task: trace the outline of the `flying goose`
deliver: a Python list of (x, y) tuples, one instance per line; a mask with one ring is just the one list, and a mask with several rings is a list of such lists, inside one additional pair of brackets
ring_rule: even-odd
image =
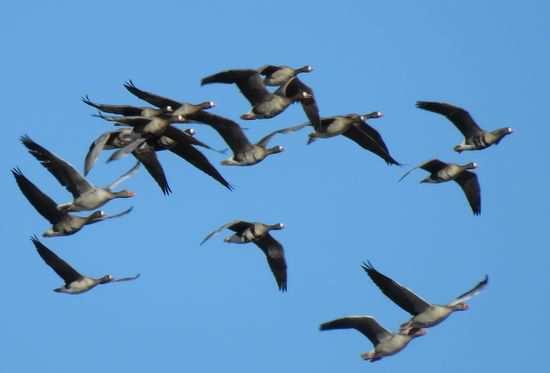
[(107, 186), (103, 187), (96, 187), (87, 180), (71, 165), (32, 140), (29, 136), (25, 135), (21, 137), (21, 141), (31, 154), (73, 195), (73, 201), (71, 202), (59, 205), (58, 209), (62, 211), (73, 212), (87, 210), (93, 210), (102, 206), (113, 199), (120, 198), (128, 198), (133, 197), (135, 193), (127, 190), (117, 191), (113, 191), (116, 186), (132, 176), (140, 166), (138, 161), (134, 167)]
[(459, 184), (465, 194), (474, 214), (478, 216), (481, 212), (481, 202), (480, 187), (477, 176), (476, 174), (466, 170), (478, 168), (478, 166), (474, 161), (463, 165), (454, 164), (450, 163), (446, 163), (437, 159), (433, 159), (423, 163), (404, 174), (399, 180), (400, 181), (406, 177), (409, 173), (418, 168), (421, 168), (431, 173), (430, 175), (419, 182), (424, 183), (441, 183), (453, 180)]
[(210, 101), (206, 101), (198, 104), (192, 104), (184, 102), (181, 102), (155, 94), (151, 92), (145, 91), (136, 87), (132, 80), (130, 80), (123, 85), (131, 94), (144, 101), (159, 108), (163, 112), (170, 113), (174, 116), (181, 116), (188, 119), (191, 119), (195, 113), (205, 109), (209, 109), (215, 106), (214, 102)]
[(119, 217), (128, 214), (134, 208), (132, 207), (120, 213), (109, 216), (105, 215), (103, 211), (96, 211), (85, 217), (75, 216), (71, 215), (66, 211), (62, 211), (58, 210), (57, 205), (53, 200), (27, 179), (19, 169), (17, 168), (11, 170), (20, 189), (27, 199), (39, 213), (52, 224), (52, 227), (43, 233), (43, 237), (63, 236), (75, 234), (85, 225), (96, 223), (105, 220)]
[(227, 118), (203, 111), (194, 115), (193, 121), (209, 125), (221, 135), (233, 153), (232, 157), (222, 161), (223, 165), (247, 166), (257, 164), (271, 154), (275, 154), (284, 151), (283, 146), (276, 146), (269, 148), (267, 146), (272, 137), (278, 134), (284, 134), (295, 131), (305, 127), (305, 125), (301, 125), (277, 130), (270, 133), (262, 138), (255, 144), (250, 142), (239, 125), (235, 122)]
[(65, 285), (59, 288), (54, 289), (55, 292), (70, 294), (79, 294), (90, 290), (98, 285), (115, 282), (130, 281), (139, 278), (140, 274), (130, 277), (114, 279), (112, 275), (106, 275), (99, 278), (94, 278), (82, 275), (66, 262), (40, 242), (36, 236), (32, 236), (31, 240), (35, 247), (38, 253), (47, 265), (53, 269), (64, 281)]
[(307, 73), (312, 71), (313, 69), (310, 65), (306, 65), (298, 68), (293, 68), (288, 66), (280, 65), (264, 65), (256, 70), (265, 77), (262, 82), (267, 86), (279, 86), (287, 82), (287, 81), (301, 73)]
[(400, 331), (396, 333), (390, 332), (379, 324), (374, 317), (366, 315), (361, 316), (348, 316), (324, 323), (320, 325), (320, 330), (347, 329), (355, 329), (367, 337), (373, 344), (375, 348), (371, 351), (360, 354), (363, 359), (373, 362), (388, 356), (395, 354), (405, 348), (410, 341), (415, 338), (426, 334), (425, 329), (416, 328), (412, 328), (406, 331)]
[(80, 99), (86, 104), (99, 110), (100, 111), (113, 114), (118, 114), (124, 116), (137, 116), (141, 117), (152, 118), (159, 115), (166, 114), (166, 111), (159, 109), (147, 107), (139, 107), (127, 105), (119, 105), (101, 104), (94, 102), (86, 95)]
[(287, 267), (284, 255), (283, 246), (270, 235), (269, 231), (283, 229), (284, 225), (280, 223), (271, 225), (255, 222), (250, 222), (239, 220), (235, 220), (224, 225), (208, 234), (201, 243), (201, 245), (217, 233), (227, 228), (235, 232), (232, 236), (226, 237), (224, 241), (230, 243), (244, 244), (251, 242), (255, 243), (262, 251), (265, 255), (268, 263), (277, 283), (279, 290), (283, 291), (287, 291)]
[(400, 307), (409, 313), (413, 316), (410, 320), (401, 325), (401, 331), (407, 331), (416, 328), (426, 328), (434, 326), (446, 319), (450, 314), (456, 311), (463, 311), (469, 308), (466, 302), (471, 298), (479, 293), (488, 283), (488, 277), (486, 274), (484, 279), (472, 288), (446, 305), (441, 305), (431, 304), (415, 294), (409, 289), (401, 285), (395, 281), (376, 270), (369, 261), (361, 265), (376, 286), (389, 298)]
[[(142, 144), (136, 149), (132, 153), (144, 166), (157, 183), (165, 195), (171, 193), (171, 191), (162, 167), (156, 155), (156, 151), (167, 150), (177, 155), (216, 180), (231, 191), (232, 187), (223, 177), (204, 155), (198, 150), (193, 147), (198, 140), (194, 139), (185, 132), (173, 127), (168, 127), (163, 136), (153, 138)], [(107, 149), (120, 149), (125, 147), (131, 140), (131, 134), (132, 130), (127, 128), (118, 131), (108, 132), (101, 135), (91, 144), (85, 159), (85, 173), (89, 172), (102, 150)]]
[(308, 118), (311, 123), (320, 123), (319, 112), (312, 89), (295, 77), (290, 79), (278, 88), (275, 92), (271, 93), (264, 84), (260, 74), (257, 70), (248, 70), (228, 70), (205, 77), (201, 81), (201, 85), (215, 83), (236, 84), (241, 92), (246, 98), (252, 106), (251, 110), (241, 116), (241, 119), (246, 120), (262, 119), (271, 118), (281, 113), (291, 104), (296, 102), (300, 102)]
[[(308, 145), (320, 138), (328, 138), (342, 135), (348, 138), (367, 150), (379, 156), (390, 165), (401, 165), (390, 154), (387, 147), (378, 131), (372, 127), (367, 123), (367, 119), (377, 119), (384, 115), (380, 112), (372, 112), (367, 114), (361, 115), (353, 113), (345, 115), (322, 118), (320, 126), (313, 126), (315, 131), (309, 134)], [(306, 125), (312, 125), (310, 122)]]
[(459, 153), (466, 150), (479, 150), (484, 149), (494, 144), (498, 144), (503, 138), (513, 132), (512, 128), (507, 127), (488, 132), (479, 127), (467, 111), (461, 108), (445, 103), (436, 102), (418, 101), (415, 105), (421, 109), (437, 113), (443, 115), (448, 118), (465, 137), (463, 143), (455, 146), (454, 150)]

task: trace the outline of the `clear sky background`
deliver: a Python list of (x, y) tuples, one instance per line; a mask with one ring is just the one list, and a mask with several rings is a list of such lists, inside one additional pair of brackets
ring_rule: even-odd
[[(0, 15), (3, 134), (1, 165), (3, 205), (0, 284), (3, 293), (0, 372), (264, 372), (358, 372), (373, 368), (380, 372), (483, 372), (543, 371), (547, 366), (549, 287), (548, 220), (548, 117), (550, 5), (546, 1), (496, 2), (462, 1), (430, 1), (246, 2), (213, 0), (206, 2), (26, 2), (6, 3)], [(124, 276), (141, 273), (139, 281), (102, 286), (78, 297), (52, 292), (63, 282), (38, 257), (28, 237), (49, 227), (18, 190), (9, 170), (16, 166), (60, 204), (72, 198), (19, 142), (19, 137), (25, 134), (81, 169), (90, 141), (113, 126), (90, 115), (95, 112), (79, 100), (84, 94), (101, 103), (144, 105), (121, 86), (129, 78), (140, 88), (186, 102), (216, 101), (215, 113), (239, 120), (253, 141), (275, 129), (305, 122), (304, 112), (296, 104), (274, 119), (242, 123), (238, 117), (250, 107), (234, 85), (199, 86), (201, 77), (229, 68), (256, 68), (264, 64), (311, 65), (316, 69), (302, 79), (315, 90), (322, 116), (379, 110), (386, 116), (370, 123), (381, 132), (393, 156), (408, 166), (392, 167), (346, 138), (324, 139), (306, 147), (307, 130), (273, 139), (287, 150), (249, 168), (221, 167), (222, 154), (204, 152), (236, 189), (232, 193), (169, 152), (159, 154), (174, 193), (165, 198), (144, 169), (124, 184), (138, 196), (110, 203), (103, 208), (110, 214), (134, 205), (134, 212), (123, 218), (87, 227), (74, 236), (41, 240), (84, 274)], [(489, 274), (489, 288), (470, 302), (470, 311), (455, 314), (396, 356), (371, 364), (358, 356), (373, 346), (355, 330), (320, 332), (318, 324), (348, 314), (371, 314), (392, 331), (409, 316), (381, 294), (359, 267), (368, 258), (376, 267), (435, 303), (446, 303)], [(235, 218), (287, 225), (272, 235), (284, 245), (288, 264), (288, 292), (280, 294), (259, 248), (222, 243), (227, 231), (200, 247), (199, 243), (210, 230)], [(459, 155), (451, 150), (463, 137), (444, 117), (414, 108), (417, 100), (447, 101), (466, 108), (485, 130), (511, 126), (516, 131), (494, 148)], [(475, 217), (457, 184), (426, 185), (417, 182), (427, 175), (420, 169), (398, 184), (399, 177), (414, 165), (434, 157), (457, 163), (476, 161), (482, 190), (482, 215)], [(133, 165), (133, 157), (105, 165), (106, 153), (88, 176), (93, 183), (104, 186)], [(226, 147), (220, 137), (208, 126), (194, 125), (198, 138), (217, 148)]]

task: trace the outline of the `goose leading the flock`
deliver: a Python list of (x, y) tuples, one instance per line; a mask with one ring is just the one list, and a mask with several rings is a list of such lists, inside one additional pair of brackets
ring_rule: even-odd
[(267, 146), (272, 137), (278, 134), (284, 134), (302, 129), (305, 125), (296, 126), (277, 130), (270, 133), (259, 140), (256, 144), (252, 144), (248, 139), (239, 125), (235, 122), (229, 119), (207, 112), (203, 111), (194, 115), (194, 121), (209, 125), (217, 131), (231, 149), (233, 153), (232, 157), (221, 162), (224, 165), (247, 166), (257, 164), (268, 156), (274, 154), (284, 151), (283, 146), (276, 146), (269, 148)]
[(252, 242), (258, 246), (265, 255), (271, 270), (277, 283), (279, 290), (283, 291), (287, 291), (287, 267), (284, 255), (283, 246), (270, 235), (269, 231), (274, 230), (280, 230), (284, 228), (283, 223), (272, 224), (272, 225), (255, 222), (250, 222), (239, 220), (235, 220), (224, 225), (208, 234), (201, 243), (201, 245), (217, 233), (227, 228), (235, 232), (235, 234), (225, 238), (224, 242), (232, 243), (243, 244)]
[(367, 337), (371, 341), (374, 346), (373, 351), (362, 353), (361, 357), (366, 360), (373, 362), (388, 356), (395, 354), (405, 348), (411, 340), (417, 337), (425, 335), (424, 329), (418, 328), (412, 328), (406, 331), (400, 331), (396, 333), (392, 333), (383, 327), (371, 316), (348, 316), (324, 323), (320, 325), (320, 331), (338, 329), (355, 329)]
[(458, 297), (448, 304), (444, 305), (431, 304), (400, 284), (376, 270), (370, 262), (363, 263), (362, 267), (371, 279), (380, 290), (397, 305), (413, 316), (410, 320), (401, 325), (401, 331), (407, 331), (416, 328), (426, 328), (434, 326), (446, 319), (453, 312), (467, 310), (469, 307), (466, 301), (479, 293), (488, 283), (488, 276), (486, 275), (483, 280), (478, 283), (474, 287)]
[(419, 182), (424, 183), (441, 183), (453, 180), (461, 187), (470, 205), (475, 216), (481, 214), (481, 195), (479, 182), (476, 174), (467, 170), (477, 168), (477, 164), (472, 162), (462, 165), (446, 163), (437, 159), (433, 159), (423, 163), (404, 174), (399, 180), (400, 181), (406, 177), (409, 173), (418, 168), (421, 168), (431, 173), (430, 175)]
[(41, 215), (51, 223), (52, 227), (43, 233), (44, 237), (64, 236), (74, 234), (80, 230), (85, 225), (91, 224), (110, 219), (120, 217), (129, 213), (133, 209), (132, 207), (118, 214), (108, 216), (102, 211), (96, 211), (85, 217), (75, 216), (71, 215), (66, 211), (61, 211), (57, 208), (57, 204), (30, 181), (27, 179), (19, 169), (16, 168), (11, 170), (18, 186), (26, 198), (37, 211)]
[(114, 188), (124, 181), (132, 176), (139, 169), (139, 162), (127, 172), (105, 187), (95, 187), (88, 181), (71, 165), (32, 140), (31, 138), (25, 135), (21, 137), (21, 141), (31, 154), (72, 194), (74, 198), (72, 202), (59, 205), (58, 210), (76, 212), (74, 211), (93, 210), (102, 206), (110, 200), (118, 198), (128, 198), (133, 197), (135, 193), (127, 190), (117, 191), (113, 191)]
[(513, 132), (512, 128), (508, 127), (502, 128), (492, 131), (486, 131), (479, 127), (468, 112), (461, 108), (446, 103), (422, 101), (418, 101), (416, 106), (421, 109), (437, 113), (443, 115), (448, 118), (465, 137), (463, 143), (455, 146), (454, 150), (459, 153), (463, 151), (484, 149), (494, 144), (498, 144), (503, 138)]
[(82, 275), (66, 262), (40, 242), (37, 237), (32, 237), (31, 240), (40, 256), (48, 266), (52, 268), (64, 281), (66, 285), (53, 290), (56, 292), (71, 294), (79, 294), (90, 290), (98, 285), (115, 282), (130, 281), (137, 279), (140, 275), (138, 274), (134, 276), (124, 278), (114, 279), (112, 275), (106, 275), (99, 278), (94, 278)]
[(208, 76), (201, 80), (201, 85), (215, 83), (236, 84), (241, 92), (252, 106), (251, 110), (240, 117), (244, 120), (264, 119), (271, 118), (281, 113), (290, 105), (296, 102), (300, 102), (306, 115), (311, 123), (318, 124), (320, 121), (319, 112), (312, 89), (296, 77), (290, 79), (280, 86), (275, 92), (271, 93), (266, 87), (258, 70), (228, 70)]
[(388, 149), (379, 132), (367, 123), (367, 119), (376, 119), (383, 116), (382, 112), (373, 112), (363, 115), (353, 113), (344, 115), (322, 118), (318, 127), (311, 123), (306, 124), (314, 126), (314, 132), (309, 134), (308, 145), (320, 138), (328, 138), (342, 135), (348, 138), (367, 150), (379, 156), (390, 165), (401, 165), (390, 154)]

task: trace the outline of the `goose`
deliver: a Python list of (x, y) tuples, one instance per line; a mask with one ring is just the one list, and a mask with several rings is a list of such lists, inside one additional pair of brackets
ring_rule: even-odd
[[(368, 119), (376, 119), (382, 117), (382, 113), (377, 111), (362, 115), (354, 113), (324, 118), (321, 118), (321, 126), (313, 126), (315, 131), (309, 134), (308, 145), (320, 138), (328, 138), (342, 135), (348, 138), (367, 150), (379, 156), (390, 165), (401, 165), (390, 154), (387, 147), (378, 131), (372, 127), (367, 122)], [(312, 125), (311, 122), (305, 125)]]
[(411, 340), (415, 338), (426, 334), (425, 330), (420, 328), (412, 328), (406, 331), (400, 331), (396, 333), (392, 333), (380, 325), (373, 316), (365, 315), (351, 315), (320, 324), (320, 330), (347, 329), (355, 329), (367, 337), (371, 341), (374, 346), (373, 351), (362, 353), (361, 356), (364, 360), (374, 362), (383, 358), (397, 353), (406, 347)]
[(85, 217), (71, 215), (66, 211), (62, 211), (58, 210), (57, 205), (51, 198), (44, 193), (23, 175), (20, 169), (14, 167), (11, 171), (20, 189), (26, 198), (37, 211), (41, 215), (51, 223), (52, 227), (47, 230), (43, 233), (43, 237), (65, 236), (74, 234), (81, 230), (84, 225), (92, 224), (109, 219), (120, 217), (131, 212), (133, 207), (117, 214), (108, 216), (102, 211), (96, 211)]
[(308, 65), (303, 66), (298, 68), (293, 68), (288, 66), (280, 65), (264, 65), (256, 70), (265, 77), (262, 82), (267, 86), (279, 86), (287, 82), (287, 81), (301, 73), (307, 73), (313, 70), (312, 66)]
[(236, 220), (223, 225), (219, 228), (209, 233), (199, 245), (202, 245), (215, 234), (227, 228), (235, 232), (235, 234), (225, 238), (224, 242), (230, 243), (243, 244), (253, 242), (260, 248), (265, 255), (268, 263), (277, 283), (279, 290), (285, 292), (287, 289), (287, 267), (284, 255), (283, 246), (270, 235), (269, 231), (274, 230), (280, 230), (284, 228), (284, 224), (280, 223), (270, 225), (257, 222), (249, 222), (240, 220)]
[(248, 139), (241, 128), (236, 122), (224, 117), (204, 111), (195, 114), (193, 121), (209, 125), (221, 135), (233, 153), (231, 157), (221, 162), (223, 165), (244, 166), (248, 166), (256, 164), (263, 160), (268, 156), (274, 154), (284, 151), (283, 146), (276, 146), (269, 148), (267, 146), (272, 137), (278, 134), (284, 134), (296, 131), (305, 127), (305, 125), (301, 125), (277, 130), (270, 133), (262, 138), (256, 144), (252, 144)]
[(426, 328), (434, 326), (442, 322), (454, 312), (467, 310), (469, 307), (466, 302), (485, 288), (488, 283), (488, 275), (471, 289), (460, 295), (448, 304), (444, 305), (431, 304), (414, 293), (409, 289), (401, 285), (395, 281), (376, 270), (371, 263), (367, 261), (362, 266), (370, 278), (383, 293), (401, 308), (413, 316), (410, 320), (401, 325), (401, 331), (407, 331), (416, 328)]
[[(201, 152), (192, 146), (200, 142), (188, 134), (189, 132), (182, 131), (174, 127), (168, 127), (163, 136), (153, 138), (139, 146), (132, 153), (144, 166), (149, 173), (157, 183), (165, 195), (170, 194), (171, 190), (166, 178), (164, 171), (156, 155), (156, 151), (168, 150), (182, 158), (200, 170), (213, 178), (229, 190), (233, 188), (230, 183), (226, 180)], [(118, 131), (108, 132), (101, 135), (90, 145), (88, 152), (85, 158), (85, 174), (91, 169), (102, 150), (107, 149), (120, 149), (127, 145), (130, 141), (132, 129), (125, 128)]]
[(117, 191), (113, 191), (114, 188), (137, 172), (140, 164), (139, 162), (127, 172), (105, 187), (96, 187), (87, 180), (71, 165), (32, 140), (29, 136), (25, 135), (21, 137), (21, 141), (31, 154), (74, 196), (72, 202), (62, 204), (57, 207), (60, 211), (74, 212), (86, 210), (93, 210), (102, 206), (113, 199), (120, 198), (129, 198), (135, 196), (135, 193), (127, 190)]
[(101, 104), (94, 102), (87, 95), (80, 98), (86, 104), (102, 112), (114, 114), (118, 114), (124, 116), (136, 116), (150, 118), (168, 113), (160, 109), (153, 108), (149, 107), (139, 107), (127, 105), (119, 105)]
[(312, 89), (295, 77), (289, 80), (272, 93), (268, 91), (262, 80), (260, 73), (255, 70), (244, 70), (228, 70), (205, 77), (201, 81), (201, 85), (215, 83), (236, 84), (241, 92), (251, 104), (252, 108), (249, 112), (242, 115), (241, 119), (245, 120), (264, 119), (271, 118), (281, 113), (291, 104), (296, 102), (300, 102), (310, 122), (317, 124), (320, 122), (319, 112)]
[(207, 101), (197, 104), (192, 104), (184, 102), (181, 102), (155, 94), (151, 92), (140, 89), (136, 87), (132, 80), (130, 80), (123, 85), (131, 94), (144, 101), (159, 108), (163, 112), (170, 113), (174, 116), (180, 116), (191, 119), (196, 112), (214, 107), (215, 103), (212, 101)]
[(111, 275), (106, 275), (98, 278), (94, 278), (82, 275), (69, 264), (58, 256), (52, 251), (38, 240), (37, 236), (32, 236), (31, 240), (40, 256), (48, 266), (54, 270), (58, 276), (62, 278), (65, 283), (64, 286), (54, 289), (55, 292), (70, 294), (78, 294), (86, 292), (92, 289), (98, 285), (116, 282), (130, 281), (135, 280), (140, 277), (140, 274), (130, 277), (116, 279)]
[(462, 108), (445, 103), (438, 102), (418, 101), (415, 105), (421, 109), (437, 113), (443, 115), (449, 119), (464, 136), (463, 144), (455, 145), (454, 150), (459, 153), (463, 151), (484, 149), (494, 144), (498, 144), (504, 137), (512, 133), (513, 129), (509, 127), (502, 128), (492, 131), (486, 131), (479, 127), (467, 111)]
[(418, 168), (421, 168), (431, 173), (430, 175), (419, 182), (424, 183), (440, 183), (452, 180), (459, 184), (466, 196), (466, 197), (475, 216), (481, 214), (481, 195), (479, 182), (476, 174), (466, 170), (478, 168), (477, 163), (472, 162), (462, 165), (450, 163), (446, 163), (437, 159), (432, 159), (421, 164), (405, 173), (399, 180), (403, 180), (409, 173)]

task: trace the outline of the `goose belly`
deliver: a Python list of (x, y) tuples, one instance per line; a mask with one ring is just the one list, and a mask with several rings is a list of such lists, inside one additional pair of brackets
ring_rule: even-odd
[(425, 311), (415, 316), (412, 320), (415, 325), (423, 327), (430, 327), (438, 324), (447, 318), (450, 314), (451, 310), (445, 307), (437, 306), (432, 306)]
[(349, 126), (349, 122), (342, 120), (336, 119), (323, 129), (323, 131), (321, 132), (324, 136), (321, 137), (331, 137), (343, 134), (344, 132), (348, 130)]
[(277, 115), (283, 111), (290, 103), (288, 100), (276, 95), (274, 95), (271, 99), (260, 103), (254, 106), (253, 111), (258, 118), (271, 118)]
[(480, 134), (482, 135), (473, 136), (469, 138), (465, 141), (465, 144), (470, 146), (477, 150), (486, 148), (492, 144), (491, 140), (486, 138), (485, 134)]
[(97, 284), (94, 280), (85, 277), (79, 280), (71, 282), (68, 287), (69, 288), (66, 287), (60, 288), (60, 292), (71, 294), (79, 294), (87, 291), (91, 289), (97, 285)]
[(411, 337), (400, 334), (396, 334), (382, 341), (375, 347), (375, 350), (379, 356), (387, 356), (392, 355), (402, 350), (410, 341)]
[(105, 204), (110, 198), (110, 194), (106, 191), (102, 189), (93, 189), (81, 195), (76, 199), (74, 200), (73, 205), (79, 210), (74, 210), (72, 211), (88, 210), (92, 210), (97, 208)]
[(73, 234), (77, 232), (81, 229), (84, 224), (85, 219), (80, 218), (76, 217), (72, 217), (68, 216), (67, 218), (62, 220), (54, 225), (53, 224), (52, 231), (56, 233), (51, 235), (69, 235)]
[(266, 155), (265, 150), (259, 147), (255, 146), (255, 147), (248, 150), (244, 152), (237, 154), (234, 158), (237, 162), (248, 165), (252, 165), (257, 163), (264, 159)]
[(448, 165), (450, 166), (444, 168), (438, 172), (437, 173), (437, 179), (438, 179), (443, 182), (444, 181), (449, 181), (455, 179), (463, 170), (455, 165)]

